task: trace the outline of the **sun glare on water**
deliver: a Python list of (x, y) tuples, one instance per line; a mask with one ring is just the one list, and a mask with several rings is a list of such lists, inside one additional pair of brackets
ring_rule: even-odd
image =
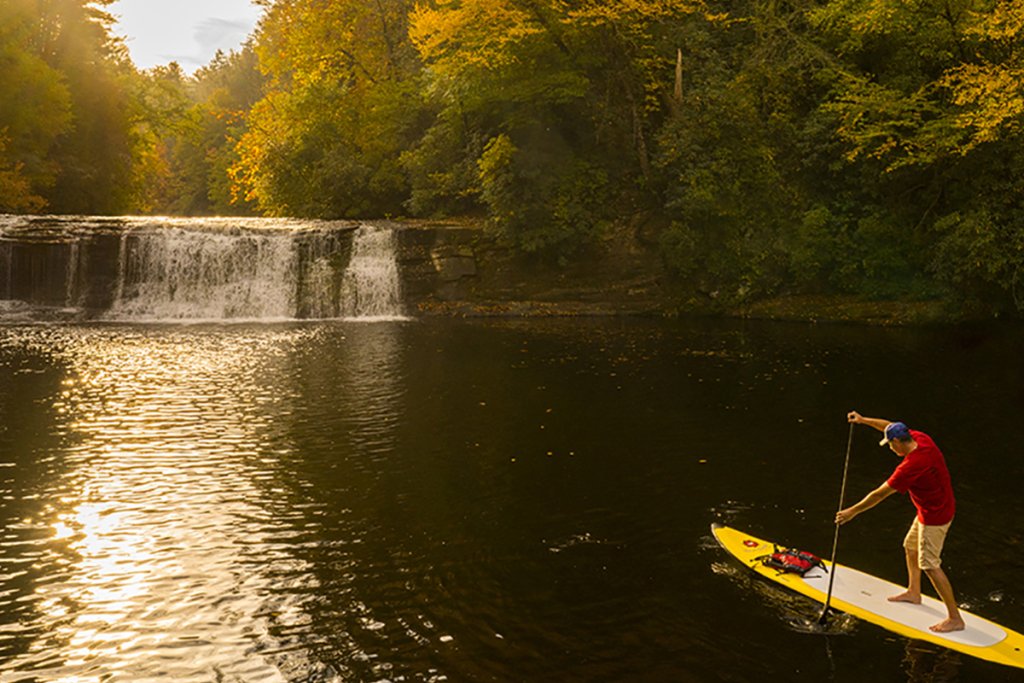
[(106, 676), (122, 676), (122, 680), (171, 675), (174, 680), (208, 680), (210, 666), (227, 676), (233, 663), (263, 680), (282, 680), (272, 662), (253, 654), (253, 643), (267, 638), (270, 613), (277, 623), (301, 616), (293, 604), (272, 604), (273, 553), (257, 562), (251, 548), (267, 545), (265, 497), (273, 482), (260, 446), (273, 423), (271, 410), (282, 389), (273, 385), (276, 368), (254, 366), (243, 334), (208, 335), (202, 343), (179, 344), (179, 330), (154, 338), (122, 332), (118, 334), (81, 334), (56, 412), (66, 418), (67, 463), (58, 486), (62, 493), (46, 514), (43, 562), (51, 566), (48, 579), (35, 585), (35, 627), (43, 634), (12, 665), (61, 681), (97, 681)]

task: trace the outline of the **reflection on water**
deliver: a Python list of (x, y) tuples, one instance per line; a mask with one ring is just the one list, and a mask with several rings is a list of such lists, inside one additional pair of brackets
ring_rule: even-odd
[[(683, 681), (758, 681), (799, 664), (801, 676), (836, 681), (1004, 681), (1005, 669), (915, 648), (870, 625), (836, 618), (825, 635), (803, 627), (819, 607), (771, 587), (725, 557), (708, 533), (710, 521), (722, 521), (821, 553), (828, 551), (851, 407), (899, 418), (934, 432), (951, 462), (962, 513), (947, 544), (949, 570), (962, 600), (974, 611), (1018, 629), (1024, 626), (1014, 553), (1024, 542), (1013, 505), (1024, 467), (1007, 446), (1024, 439), (1024, 368), (1018, 335), (757, 324), (577, 321), (443, 321), (205, 326), (0, 326), (0, 681)], [(910, 513), (907, 501), (892, 501), (842, 532), (839, 561), (899, 581), (905, 572), (899, 547)], [(855, 433), (848, 493), (867, 492), (892, 470), (891, 454)]]
[[(304, 560), (288, 552), (294, 529), (277, 529), (274, 497), (279, 491), (277, 463), (296, 456), (285, 440), (273, 438), (289, 415), (292, 393), (291, 354), (317, 332), (195, 333), (179, 330), (148, 334), (116, 327), (54, 337), (66, 373), (52, 409), (60, 418), (64, 447), (38, 492), (19, 492), (30, 504), (4, 535), (5, 548), (21, 546), (22, 569), (5, 577), (18, 595), (4, 609), (17, 611), (18, 623), (6, 625), (1, 643), (11, 656), (3, 671), (33, 671), (32, 675), (82, 681), (115, 674), (129, 680), (161, 675), (178, 680), (287, 680), (281, 671), (310, 669), (309, 663), (297, 662), (270, 633), (299, 629), (308, 619), (302, 605), (315, 595), (316, 579)], [(354, 332), (373, 336), (373, 344), (361, 343), (345, 358), (343, 383), (317, 388), (320, 399), (347, 398), (365, 407), (365, 427), (355, 429), (366, 443), (386, 447), (380, 436), (396, 418), (394, 328), (373, 330), (370, 326)], [(332, 376), (322, 372), (309, 375), (316, 382)], [(289, 590), (280, 591), (283, 576)]]

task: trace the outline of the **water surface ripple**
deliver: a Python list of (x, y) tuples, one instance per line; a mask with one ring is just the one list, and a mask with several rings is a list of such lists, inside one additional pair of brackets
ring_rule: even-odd
[[(950, 457), (962, 512), (950, 540), (948, 568), (963, 603), (1011, 627), (1024, 628), (1016, 554), (1024, 538), (1012, 510), (1022, 466), (1004, 448), (1022, 438), (1023, 372), (1018, 332), (878, 330), (764, 324), (620, 321), (387, 322), (255, 325), (162, 325), (0, 326), (0, 681), (759, 681), (779, 671), (838, 681), (1002, 681), (1007, 671), (976, 660), (956, 659), (851, 621), (824, 637), (794, 628), (816, 609), (763, 583), (724, 557), (707, 534), (710, 521), (723, 521), (827, 553), (850, 407), (902, 418), (933, 432)], [(911, 513), (899, 500), (844, 531), (841, 560), (901, 581), (900, 538)], [(857, 434), (850, 476), (851, 495), (869, 491), (895, 464), (876, 440)], [(965, 571), (968, 550), (984, 573)], [(928, 380), (943, 391), (915, 390)]]

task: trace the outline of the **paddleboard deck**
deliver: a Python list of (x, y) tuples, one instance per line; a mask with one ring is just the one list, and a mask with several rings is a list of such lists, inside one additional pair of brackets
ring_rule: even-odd
[(712, 524), (712, 532), (718, 542), (731, 554), (760, 575), (823, 604), (826, 599), (831, 572), (835, 572), (830, 607), (882, 627), (903, 636), (922, 640), (972, 656), (1013, 667), (1024, 668), (1024, 636), (1011, 630), (961, 609), (966, 626), (965, 630), (946, 633), (935, 633), (928, 628), (945, 618), (947, 613), (942, 601), (923, 595), (921, 604), (888, 601), (887, 597), (903, 592), (904, 587), (838, 563), (834, 567), (825, 559), (826, 569), (814, 568), (804, 576), (794, 573), (783, 573), (762, 563), (761, 558), (774, 552), (773, 543), (720, 524)]

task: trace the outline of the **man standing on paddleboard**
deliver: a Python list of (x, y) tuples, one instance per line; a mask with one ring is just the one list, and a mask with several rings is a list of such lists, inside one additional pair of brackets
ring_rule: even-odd
[(888, 445), (902, 460), (887, 481), (854, 505), (838, 512), (835, 519), (837, 524), (845, 524), (861, 513), (873, 507), (894, 493), (908, 493), (918, 512), (904, 541), (904, 545), (909, 579), (907, 591), (887, 599), (896, 602), (908, 602), (917, 604), (921, 603), (921, 572), (925, 573), (948, 610), (948, 618), (930, 627), (935, 633), (963, 630), (965, 625), (958, 608), (950, 581), (941, 567), (940, 557), (945, 538), (955, 512), (955, 502), (949, 473), (942, 453), (928, 434), (908, 428), (904, 423), (865, 417), (852, 410), (848, 415), (848, 422), (871, 426), (884, 434), (879, 445)]

